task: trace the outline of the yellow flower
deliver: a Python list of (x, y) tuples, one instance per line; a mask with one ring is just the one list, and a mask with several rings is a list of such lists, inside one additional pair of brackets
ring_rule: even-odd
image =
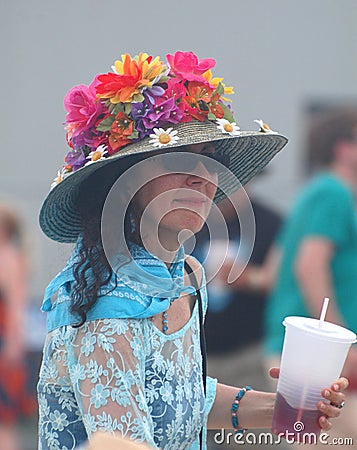
[[(224, 89), (224, 93), (228, 95), (234, 94), (234, 91), (232, 86), (227, 86), (222, 82), (224, 78), (214, 77), (213, 79), (213, 75), (211, 70), (208, 70), (202, 74), (203, 76), (210, 85), (215, 87), (216, 89), (220, 82), (221, 83)], [(222, 96), (222, 100), (227, 101), (231, 101), (230, 99), (223, 97)]]

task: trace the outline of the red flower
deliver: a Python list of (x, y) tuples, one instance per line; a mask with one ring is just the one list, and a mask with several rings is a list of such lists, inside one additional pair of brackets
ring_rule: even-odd
[(96, 89), (99, 97), (104, 98), (110, 99), (112, 103), (126, 102), (131, 100), (132, 95), (137, 89), (136, 85), (138, 81), (138, 77), (134, 77), (129, 75), (120, 75), (113, 73), (101, 74), (103, 75), (98, 76), (98, 81), (101, 83), (96, 86)]
[(115, 134), (117, 134), (121, 136), (130, 136), (133, 132), (133, 121), (127, 116), (122, 112), (119, 112), (115, 117), (115, 118), (111, 127), (111, 131)]
[(165, 56), (167, 56), (167, 60), (171, 68), (171, 72), (179, 78), (189, 81), (197, 81), (206, 82), (205, 78), (201, 75), (205, 72), (215, 66), (215, 60), (210, 58), (199, 60), (196, 55), (192, 52), (184, 52), (178, 51), (173, 55), (169, 54)]
[(108, 148), (108, 152), (110, 155), (116, 153), (117, 150), (133, 141), (128, 137), (133, 134), (134, 127), (133, 121), (127, 116), (123, 112), (119, 112), (116, 116), (112, 124), (110, 133), (109, 138), (109, 142), (110, 148)]
[(217, 119), (220, 119), (224, 117), (225, 113), (224, 108), (223, 110), (222, 103), (219, 101), (220, 97), (217, 93), (212, 96), (211, 101), (209, 104), (210, 111), (212, 112)]
[(166, 99), (174, 98), (176, 103), (182, 100), (182, 99), (186, 94), (186, 88), (183, 81), (176, 78), (171, 78), (166, 82), (167, 86), (167, 87), (163, 95)]
[(131, 140), (118, 134), (112, 133), (111, 133), (109, 137), (109, 146), (107, 150), (109, 155), (113, 155), (114, 154), (122, 147), (132, 142)]
[[(184, 114), (185, 116), (189, 115), (198, 120), (202, 122), (205, 121), (208, 115), (209, 109), (207, 105), (204, 102), (200, 103), (193, 97), (192, 97), (186, 96), (183, 101), (184, 107)], [(206, 106), (202, 108), (202, 103), (203, 103)]]
[(198, 82), (190, 82), (188, 85), (187, 90), (189, 97), (192, 97), (198, 101), (202, 100), (206, 103), (209, 103), (211, 100), (214, 89), (213, 89), (208, 86)]

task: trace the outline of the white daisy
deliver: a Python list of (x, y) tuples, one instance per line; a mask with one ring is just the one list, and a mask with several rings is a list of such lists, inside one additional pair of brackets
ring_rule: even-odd
[(90, 160), (84, 165), (88, 165), (101, 160), (105, 159), (105, 155), (109, 152), (105, 149), (107, 148), (103, 145), (101, 145), (95, 150), (90, 152), (86, 159)]
[(240, 133), (240, 128), (241, 127), (237, 126), (236, 122), (229, 122), (228, 120), (224, 119), (217, 119), (218, 129), (222, 131), (222, 133), (226, 133), (229, 134), (233, 136), (238, 136)]
[(270, 128), (263, 120), (257, 119), (258, 120), (254, 120), (260, 127), (260, 132), (271, 134), (276, 134), (278, 133), (274, 131), (270, 129)]
[(154, 147), (158, 147), (160, 148), (164, 146), (169, 145), (176, 144), (179, 139), (180, 139), (177, 135), (177, 130), (173, 130), (173, 128), (167, 128), (169, 129), (165, 130), (162, 128), (155, 128), (153, 129), (154, 133), (150, 135), (150, 139), (151, 137), (150, 143), (154, 145)]
[(50, 187), (50, 191), (51, 190), (55, 187), (61, 182), (62, 182), (65, 177), (70, 173), (64, 166), (61, 170), (58, 170), (57, 175), (54, 179)]

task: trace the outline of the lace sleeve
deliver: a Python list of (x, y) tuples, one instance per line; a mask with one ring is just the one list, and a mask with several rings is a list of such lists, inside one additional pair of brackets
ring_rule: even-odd
[(144, 362), (145, 354), (145, 340), (138, 320), (118, 319), (106, 319), (87, 322), (84, 326), (76, 330), (68, 347), (69, 357), (69, 372), (88, 436), (99, 430), (118, 434), (124, 438), (129, 438), (138, 442), (145, 442), (154, 448), (159, 448), (154, 444), (153, 433), (154, 427), (146, 400), (144, 389), (145, 366)]

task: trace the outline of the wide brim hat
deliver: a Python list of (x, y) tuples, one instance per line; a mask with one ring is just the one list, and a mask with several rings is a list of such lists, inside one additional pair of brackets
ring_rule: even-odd
[[(270, 162), (275, 155), (287, 144), (287, 138), (277, 133), (257, 131), (241, 131), (239, 135), (224, 134), (215, 124), (209, 121), (202, 122), (195, 120), (188, 123), (179, 124), (171, 126), (177, 133), (178, 141), (165, 145), (164, 151), (173, 151), (177, 148), (188, 145), (209, 142), (214, 142), (217, 151), (229, 155), (230, 159), (229, 171), (222, 173), (219, 180), (219, 188), (214, 199), (217, 203), (237, 189), (237, 181), (243, 186), (247, 183)], [(91, 175), (116, 161), (135, 155), (145, 155), (149, 152), (157, 152), (158, 148), (151, 142), (149, 137), (138, 142), (130, 144), (114, 155), (87, 165), (68, 175), (50, 191), (41, 208), (39, 220), (42, 230), (50, 238), (61, 243), (72, 243), (76, 241), (81, 231), (81, 219), (78, 209), (78, 198), (82, 183), (88, 179)]]
[(70, 243), (76, 241), (82, 228), (79, 210), (80, 194), (83, 183), (96, 188), (96, 195), (105, 196), (110, 186), (109, 174), (118, 177), (137, 161), (159, 150), (169, 152), (186, 145), (214, 142), (218, 152), (229, 155), (230, 159), (229, 169), (219, 174), (218, 187), (214, 201), (218, 202), (246, 183), (257, 173), (262, 170), (287, 142), (286, 138), (274, 132), (261, 120), (255, 120), (259, 125), (259, 131), (241, 131), (235, 120), (230, 101), (226, 96), (233, 93), (233, 88), (225, 85), (222, 78), (214, 77), (211, 70), (215, 65), (215, 60), (210, 58), (200, 59), (193, 53), (179, 51), (172, 55), (168, 54), (165, 61), (144, 53), (132, 57), (128, 54), (122, 55), (122, 60), (115, 61), (111, 72), (97, 75), (89, 85), (75, 85), (65, 96), (67, 140), (70, 149), (65, 157), (65, 163), (52, 185), (52, 189), (45, 200), (40, 212), (40, 226), (48, 237), (59, 242)]

